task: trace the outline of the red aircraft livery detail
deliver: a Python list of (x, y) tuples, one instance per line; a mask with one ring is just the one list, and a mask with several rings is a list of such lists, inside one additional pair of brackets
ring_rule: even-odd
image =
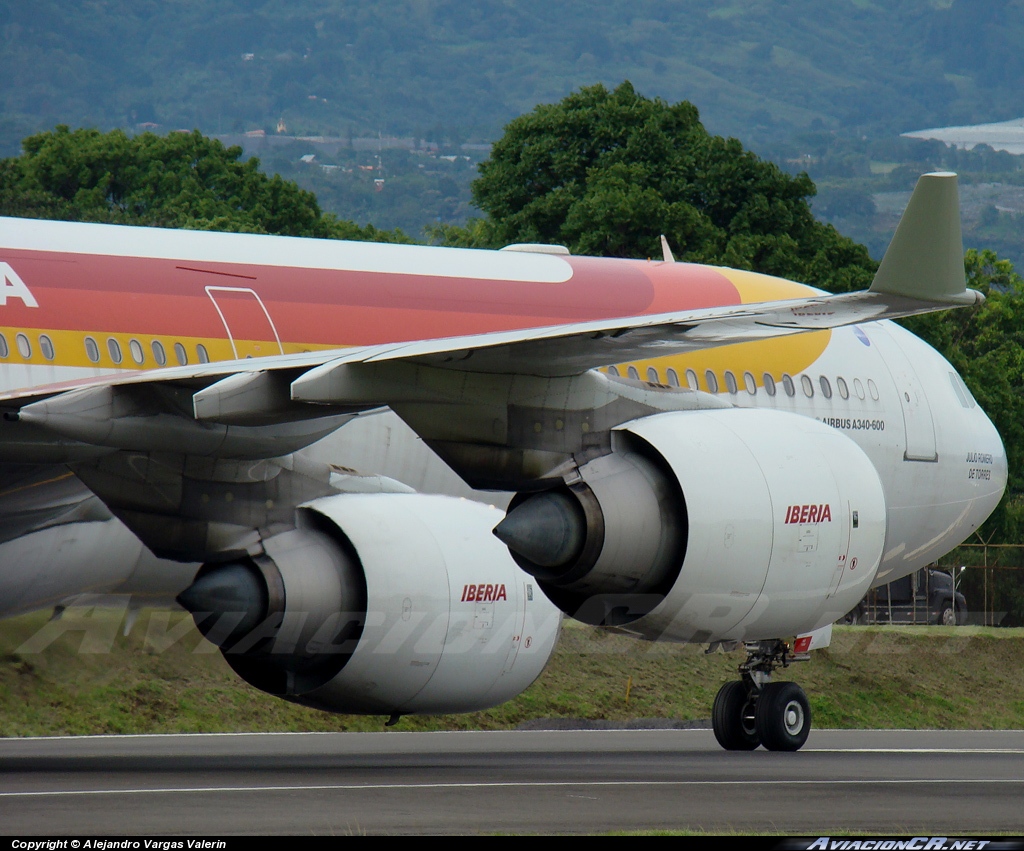
[(807, 524), (831, 522), (832, 518), (830, 504), (808, 504), (806, 505), (792, 505), (787, 508), (785, 524)]
[(467, 584), (464, 587), (461, 599), (464, 602), (490, 602), (503, 601), (507, 600), (506, 586), (503, 584)]
[[(114, 333), (180, 335), (186, 327), (192, 337), (224, 337), (224, 329), (207, 295), (206, 287), (247, 287), (259, 294), (283, 340), (316, 345), (362, 345), (532, 327), (578, 321), (734, 304), (742, 300), (735, 286), (721, 273), (708, 267), (626, 260), (612, 262), (567, 256), (563, 261), (571, 270), (563, 283), (508, 281), (333, 269), (300, 269), (239, 263), (189, 262), (164, 259), (3, 249), (0, 258), (19, 274), (41, 310), (8, 298), (5, 323), (65, 331), (79, 328)], [(147, 327), (138, 327), (142, 316)]]

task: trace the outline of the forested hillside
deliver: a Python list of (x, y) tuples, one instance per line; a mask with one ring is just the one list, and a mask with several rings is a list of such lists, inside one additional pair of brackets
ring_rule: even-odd
[(59, 124), (132, 129), (146, 123), (213, 134), (262, 128), (272, 133), (282, 117), (291, 133), (331, 135), (393, 133), (450, 141), (495, 139), (506, 122), (541, 102), (555, 101), (574, 89), (601, 81), (612, 87), (627, 78), (649, 96), (694, 102), (712, 132), (736, 135), (754, 146), (806, 126), (892, 132), (942, 124), (1000, 120), (1024, 115), (1024, 93), (1018, 83), (1024, 70), (1024, 3), (1020, 0), (906, 0), (891, 5), (865, 0), (690, 0), (616, 0), (584, 5), (566, 0), (416, 0), (249, 2), (238, 0), (97, 0), (85, 4), (35, 0), (0, 5), (0, 54), (5, 84), (0, 91), (0, 154), (15, 154), (21, 138)]

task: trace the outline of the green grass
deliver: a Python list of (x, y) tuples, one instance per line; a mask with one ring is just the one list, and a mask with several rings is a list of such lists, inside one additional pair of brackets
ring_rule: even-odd
[[(242, 683), (180, 613), (143, 612), (127, 639), (120, 633), (120, 614), (69, 610), (59, 624), (48, 624), (45, 612), (0, 623), (0, 736), (118, 733), (228, 731), (381, 730), (385, 718), (336, 715), (307, 709), (267, 696)], [(809, 694), (816, 727), (1024, 729), (1023, 631), (960, 627), (836, 627), (832, 646), (779, 673), (780, 678), (798, 680)], [(552, 662), (537, 682), (516, 699), (484, 713), (403, 718), (397, 730), (507, 729), (539, 719), (574, 718), (619, 722), (663, 718), (694, 721), (708, 719), (716, 689), (734, 675), (743, 653), (705, 655), (700, 647), (643, 642), (573, 624), (564, 630)], [(177, 627), (175, 642), (159, 639)]]

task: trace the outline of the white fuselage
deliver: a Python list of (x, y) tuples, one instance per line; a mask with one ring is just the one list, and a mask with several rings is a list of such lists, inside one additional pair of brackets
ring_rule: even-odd
[[(738, 354), (732, 382), (723, 370), (718, 371), (718, 396), (737, 407), (773, 409), (815, 418), (845, 434), (865, 452), (877, 470), (885, 494), (887, 528), (884, 549), (874, 584), (890, 581), (931, 563), (970, 536), (998, 504), (1006, 484), (1006, 456), (997, 432), (948, 362), (914, 335), (888, 321), (833, 330), (827, 346), (808, 368), (791, 376), (791, 395), (781, 375), (775, 374), (775, 394), (769, 394), (755, 363), (740, 355), (741, 346), (715, 349), (716, 362), (728, 362), (728, 352), (734, 347)], [(5, 574), (2, 614), (50, 605), (81, 592), (173, 595), (175, 584), (187, 585), (196, 567), (168, 563), (163, 570), (151, 565), (141, 571), (138, 547), (123, 547), (120, 539), (133, 537), (115, 518), (108, 518), (87, 547), (77, 547), (83, 527), (56, 525), (36, 534), (31, 547), (15, 540), (0, 544), (0, 549), (17, 548), (3, 563), (20, 565), (18, 572)], [(471, 491), (396, 415), (386, 411), (356, 418), (327, 438), (303, 451), (320, 460), (396, 479), (420, 491), (463, 496), (505, 507), (509, 494)], [(92, 376), (102, 370), (90, 368), (3, 364), (3, 390)], [(671, 366), (686, 385), (686, 370), (696, 363), (694, 357), (675, 356), (654, 361), (660, 381)], [(56, 579), (40, 582), (37, 577), (54, 573), (53, 559), (59, 551), (62, 564)], [(751, 393), (743, 378), (746, 370), (758, 375)], [(706, 389), (702, 365), (698, 370), (701, 389)]]

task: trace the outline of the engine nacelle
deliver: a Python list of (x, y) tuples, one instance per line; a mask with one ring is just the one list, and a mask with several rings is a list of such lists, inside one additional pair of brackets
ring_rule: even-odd
[(526, 689), (546, 666), (556, 642), (561, 614), (540, 591), (537, 581), (520, 570), (491, 532), (502, 512), (467, 500), (417, 494), (354, 494), (321, 498), (300, 507), (298, 527), (265, 540), (265, 555), (204, 567), (193, 586), (179, 598), (236, 672), (256, 687), (298, 703), (335, 712), (371, 714), (403, 714), (477, 711), (506, 701)]
[(612, 453), (580, 468), (580, 479), (561, 490), (517, 496), (496, 532), (526, 571), (536, 576), (547, 594), (565, 612), (589, 623), (616, 625), (646, 637), (690, 641), (772, 639), (809, 631), (834, 621), (863, 598), (880, 564), (886, 529), (885, 499), (877, 472), (863, 451), (843, 434), (812, 419), (776, 411), (729, 409), (661, 414), (626, 423), (615, 432)]

